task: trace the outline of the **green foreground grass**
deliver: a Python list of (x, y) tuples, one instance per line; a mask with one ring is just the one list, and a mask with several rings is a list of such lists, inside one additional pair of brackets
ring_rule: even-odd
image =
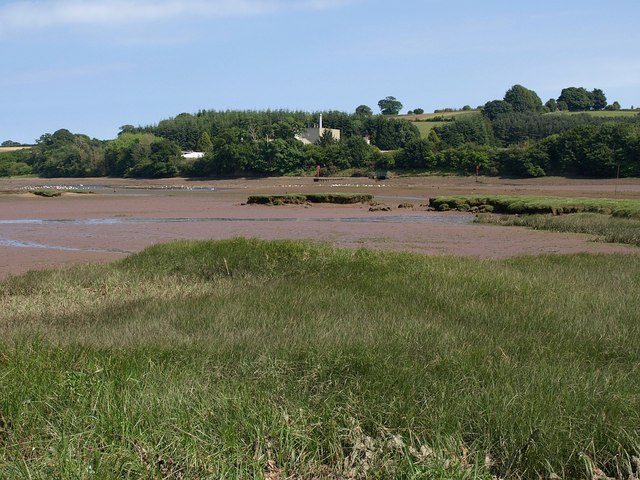
[(460, 196), (439, 196), (430, 199), (430, 204), (433, 208), (443, 211), (454, 209), (465, 211), (476, 210), (499, 213), (518, 214), (542, 214), (549, 213), (555, 215), (574, 213), (589, 212), (607, 214), (616, 217), (640, 219), (640, 200), (600, 198), (575, 198), (544, 196), (505, 196), (501, 195), (493, 196), (464, 195)]
[(640, 449), (640, 322), (640, 263), (637, 256), (553, 256), (492, 261), (460, 258), (432, 258), (409, 254), (340, 250), (310, 244), (236, 239), (218, 242), (179, 242), (153, 247), (120, 262), (61, 271), (34, 272), (0, 283), (0, 478), (493, 478), (536, 478), (554, 473), (565, 478), (594, 478), (600, 470), (617, 479), (638, 473)]

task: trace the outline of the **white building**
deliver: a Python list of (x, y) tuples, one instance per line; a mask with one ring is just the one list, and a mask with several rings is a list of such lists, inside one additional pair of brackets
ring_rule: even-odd
[(186, 152), (182, 152), (182, 158), (190, 160), (194, 160), (199, 159), (204, 157), (205, 153), (203, 152), (192, 151), (188, 151)]
[(322, 115), (320, 115), (319, 120), (319, 124), (309, 128), (301, 134), (294, 137), (305, 144), (314, 144), (318, 142), (323, 135), (327, 132), (331, 133), (335, 141), (339, 141), (341, 136), (341, 131), (338, 129), (331, 129), (323, 128)]

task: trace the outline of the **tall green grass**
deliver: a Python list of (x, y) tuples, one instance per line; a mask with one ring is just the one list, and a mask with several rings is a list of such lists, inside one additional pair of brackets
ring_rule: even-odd
[(625, 218), (617, 218), (606, 215), (591, 213), (577, 213), (559, 216), (541, 215), (542, 214), (517, 216), (508, 215), (502, 216), (480, 215), (475, 219), (479, 223), (488, 223), (506, 226), (520, 226), (532, 228), (538, 230), (549, 230), (559, 232), (567, 232), (584, 233), (599, 236), (604, 242), (621, 243), (640, 246), (640, 220)]
[(596, 198), (580, 198), (529, 196), (506, 196), (500, 195), (494, 196), (462, 195), (460, 196), (441, 196), (430, 198), (430, 205), (439, 210), (455, 209), (468, 211), (475, 208), (486, 210), (489, 206), (491, 211), (498, 213), (519, 214), (536, 214), (551, 213), (555, 215), (573, 213), (588, 212), (610, 214), (616, 217), (635, 218), (640, 220), (640, 200)]
[(634, 457), (640, 455), (640, 321), (640, 263), (636, 256), (554, 256), (493, 261), (337, 249), (304, 243), (236, 240), (218, 242), (180, 242), (152, 247), (119, 263), (29, 274), (0, 283), (0, 478), (493, 478), (536, 478), (554, 473), (565, 478), (588, 478), (600, 469), (618, 479), (638, 472)]

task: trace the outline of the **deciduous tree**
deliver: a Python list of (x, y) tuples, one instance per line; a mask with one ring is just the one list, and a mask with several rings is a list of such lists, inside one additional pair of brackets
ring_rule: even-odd
[(550, 111), (548, 112), (554, 112), (558, 111), (558, 105), (555, 99), (551, 98), (545, 103), (545, 107)]
[(397, 115), (403, 107), (402, 103), (392, 96), (388, 96), (379, 101), (378, 105), (383, 115)]
[(503, 100), (494, 100), (486, 103), (481, 110), (483, 115), (491, 120), (495, 120), (499, 115), (507, 113), (513, 112), (513, 107), (510, 103)]
[(560, 96), (557, 100), (558, 104), (564, 104), (569, 111), (586, 111), (591, 108), (592, 102), (591, 94), (583, 87), (567, 87), (562, 90)]
[(366, 105), (360, 105), (355, 109), (355, 113), (359, 115), (367, 116), (371, 116), (373, 113), (372, 109), (368, 106)]
[(594, 110), (604, 110), (607, 106), (607, 101), (606, 97), (604, 93), (601, 89), (594, 89), (591, 93), (591, 108)]
[(505, 94), (504, 101), (509, 103), (515, 112), (540, 112), (543, 108), (542, 102), (536, 92), (521, 85), (513, 85)]

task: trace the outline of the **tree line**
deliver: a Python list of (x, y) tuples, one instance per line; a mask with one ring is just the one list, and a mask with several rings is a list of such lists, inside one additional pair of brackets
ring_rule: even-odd
[[(479, 111), (456, 116), (431, 130), (426, 138), (421, 138), (418, 130), (412, 122), (392, 117), (385, 108), (395, 111), (400, 103), (392, 96), (380, 101), (381, 114), (376, 116), (368, 106), (362, 104), (352, 114), (336, 111), (322, 111), (323, 127), (341, 130), (341, 139), (335, 139), (328, 131), (314, 144), (304, 144), (295, 138), (308, 127), (317, 124), (320, 113), (280, 110), (254, 111), (225, 111), (203, 110), (193, 114), (184, 113), (148, 126), (123, 125), (116, 139), (101, 141), (63, 129), (42, 135), (31, 149), (0, 153), (0, 176), (35, 174), (44, 177), (76, 177), (101, 176), (151, 178), (182, 176), (200, 177), (301, 174), (312, 171), (319, 165), (323, 174), (345, 173), (363, 176), (374, 170), (425, 170), (471, 174), (479, 167), (483, 174), (516, 176), (573, 175), (589, 177), (640, 176), (640, 116), (600, 117), (589, 113), (545, 115), (553, 108), (571, 111), (609, 109), (603, 90), (574, 87), (563, 89), (557, 100), (551, 98), (544, 106), (537, 93), (521, 85), (515, 85), (505, 92), (504, 99), (488, 101)], [(183, 159), (182, 152), (193, 150), (205, 153), (202, 158), (191, 160)]]
[[(451, 121), (430, 131), (428, 138), (414, 140), (395, 156), (395, 167), (399, 169), (433, 170), (472, 175), (478, 167), (483, 174), (522, 177), (553, 175), (591, 177), (640, 176), (640, 115), (612, 117), (596, 116), (585, 112), (608, 109), (605, 93), (598, 88), (590, 92), (583, 88), (570, 87), (563, 89), (557, 101), (552, 99), (544, 106), (537, 93), (520, 85), (514, 85), (505, 94), (503, 99), (488, 101), (478, 112), (454, 117)], [(586, 113), (571, 115), (549, 115), (553, 101), (556, 109)], [(618, 104), (612, 110), (620, 109)]]
[[(419, 136), (419, 130), (410, 122), (368, 112), (351, 114), (335, 111), (322, 112), (324, 128), (341, 130), (341, 140), (332, 138), (328, 131), (316, 144), (304, 144), (295, 137), (310, 126), (318, 123), (319, 113), (279, 111), (201, 111), (193, 115), (184, 113), (153, 125), (143, 127), (123, 126), (115, 140), (101, 141), (63, 129), (41, 136), (33, 148), (0, 154), (0, 175), (17, 175), (33, 173), (43, 177), (77, 177), (100, 176), (154, 178), (177, 176), (262, 175), (281, 175), (314, 170), (319, 164), (325, 174), (350, 169), (360, 170), (366, 173), (376, 162), (381, 163), (382, 151), (400, 149)], [(194, 161), (182, 158), (182, 152), (195, 150), (204, 153), (204, 157)]]
[(539, 140), (531, 140), (518, 143), (501, 143), (492, 133), (491, 126), (479, 115), (473, 119), (457, 120), (452, 122), (453, 128), (434, 129), (428, 138), (423, 138), (412, 141), (395, 156), (395, 167), (402, 170), (426, 170), (464, 174), (474, 174), (478, 166), (482, 175), (498, 175), (516, 177), (535, 177), (549, 175), (587, 177), (597, 178), (621, 176), (640, 176), (640, 118), (624, 121), (588, 122), (545, 137)]

